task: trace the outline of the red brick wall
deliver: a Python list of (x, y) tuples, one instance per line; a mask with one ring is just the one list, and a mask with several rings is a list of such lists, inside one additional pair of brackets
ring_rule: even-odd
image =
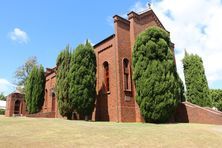
[(55, 73), (54, 72), (50, 74), (51, 75), (46, 76), (45, 91), (45, 99), (43, 107), (43, 112), (51, 112), (53, 107), (53, 105), (52, 107), (53, 103), (52, 100), (53, 102), (52, 95), (52, 90), (54, 90), (55, 86), (55, 81), (56, 81), (55, 77)]
[[(131, 68), (132, 62), (131, 44), (130, 41), (130, 25), (129, 21), (125, 21), (120, 18), (113, 18), (116, 19), (114, 24), (115, 28), (116, 39), (117, 61), (117, 69), (119, 92), (120, 120), (122, 122), (133, 122), (137, 121), (136, 111), (137, 109), (135, 106), (136, 102), (133, 96), (134, 94), (134, 90), (132, 86), (132, 66)], [(129, 74), (130, 78), (129, 79), (130, 85), (128, 90), (125, 90), (124, 85), (124, 79), (123, 60), (128, 58), (129, 62)]]
[(55, 94), (56, 79), (56, 75), (55, 71), (52, 71), (51, 73), (46, 76), (45, 92), (44, 103), (43, 107), (42, 108), (43, 113), (47, 113), (54, 112), (54, 117), (60, 117), (60, 115), (58, 109), (57, 99), (55, 95), (55, 97), (52, 96), (53, 91)]
[(182, 102), (184, 103), (180, 103), (176, 111), (174, 119), (175, 119), (175, 122), (192, 123), (196, 123), (213, 124), (217, 124), (221, 125), (222, 123), (222, 112), (213, 110), (208, 108), (201, 107), (188, 102)]
[(25, 115), (28, 117), (37, 118), (55, 118), (55, 112), (48, 112), (42, 113), (44, 112), (38, 112), (40, 113), (33, 114), (29, 114)]
[[(95, 110), (93, 114), (93, 118), (94, 120), (107, 121), (118, 121), (118, 116), (117, 111), (118, 113), (117, 102), (117, 88), (116, 69), (115, 58), (116, 60), (115, 53), (115, 37), (111, 38), (95, 48), (95, 51), (97, 59), (97, 97), (95, 106)], [(104, 62), (108, 62), (109, 66), (109, 84), (110, 90), (108, 93), (105, 88), (104, 72), (104, 68), (103, 66)]]

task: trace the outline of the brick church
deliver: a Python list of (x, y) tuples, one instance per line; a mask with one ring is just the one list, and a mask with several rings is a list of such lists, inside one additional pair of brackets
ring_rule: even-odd
[[(96, 84), (97, 96), (94, 110), (92, 116), (92, 120), (97, 121), (129, 122), (142, 122), (143, 120), (142, 116), (141, 116), (139, 107), (136, 102), (135, 97), (135, 87), (132, 78), (132, 50), (137, 36), (146, 29), (152, 26), (157, 26), (164, 29), (164, 27), (152, 9), (150, 9), (141, 13), (132, 12), (128, 13), (128, 18), (126, 19), (120, 16), (116, 15), (113, 17), (114, 23), (114, 33), (95, 45), (94, 48), (97, 60), (97, 80)], [(207, 109), (199, 107), (187, 102), (185, 102), (180, 104), (175, 117), (174, 116), (176, 122), (212, 123), (222, 124), (222, 115)], [(46, 117), (55, 118), (62, 117), (59, 113), (57, 99), (55, 94), (56, 76), (56, 68), (47, 68), (45, 73), (46, 79), (44, 103), (41, 112), (33, 115), (26, 115), (32, 117)], [(7, 106), (9, 106), (6, 111), (6, 116), (13, 115), (13, 111), (16, 107), (16, 113), (22, 114), (26, 114), (23, 107), (15, 104), (16, 99), (13, 99), (12, 95), (7, 100)], [(171, 50), (174, 51), (174, 44), (171, 45)], [(25, 101), (19, 100), (24, 104)]]
[[(123, 18), (117, 15), (113, 16), (114, 22), (114, 33), (95, 45), (94, 46), (95, 53), (97, 58), (97, 96), (95, 104), (95, 109), (92, 116), (92, 120), (101, 121), (129, 122), (139, 122), (143, 121), (141, 116), (140, 111), (135, 99), (135, 88), (132, 79), (132, 52), (135, 40), (139, 33), (152, 26), (156, 26), (164, 28), (160, 21), (152, 10), (149, 10), (139, 14), (132, 11), (128, 15), (128, 19)], [(43, 108), (43, 112), (55, 112), (55, 117), (59, 117), (56, 97), (54, 91), (56, 79), (55, 68), (53, 69), (47, 69), (46, 74), (45, 102)]]

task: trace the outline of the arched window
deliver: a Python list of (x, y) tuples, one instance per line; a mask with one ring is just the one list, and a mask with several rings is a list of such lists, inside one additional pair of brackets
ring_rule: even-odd
[(52, 99), (55, 98), (55, 89), (53, 87), (51, 90), (51, 95)]
[(51, 106), (51, 111), (54, 112), (55, 110), (55, 89), (53, 87), (51, 90), (51, 100), (52, 98), (51, 103), (52, 101)]
[(131, 86), (130, 75), (130, 71), (129, 60), (125, 58), (123, 61), (123, 72), (124, 70), (123, 75), (124, 79), (123, 77), (124, 81), (123, 79), (124, 83), (124, 90), (131, 90)]
[(44, 101), (45, 105), (44, 103), (45, 107), (44, 105), (45, 109), (47, 109), (48, 97), (48, 91), (49, 90), (45, 89), (45, 101), (44, 99), (45, 103)]
[(108, 62), (104, 62), (103, 64), (104, 68), (104, 79), (106, 91), (110, 91), (109, 82), (109, 66)]
[(56, 98), (55, 97), (55, 93), (53, 91), (52, 93), (51, 96), (52, 94), (52, 99)]

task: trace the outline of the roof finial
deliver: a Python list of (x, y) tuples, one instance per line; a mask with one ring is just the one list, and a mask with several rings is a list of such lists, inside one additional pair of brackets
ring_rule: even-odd
[(149, 0), (148, 3), (148, 8), (151, 9), (151, 0)]

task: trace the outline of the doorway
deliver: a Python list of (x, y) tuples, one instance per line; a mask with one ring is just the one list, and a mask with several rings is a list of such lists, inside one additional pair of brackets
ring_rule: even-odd
[(20, 114), (20, 103), (22, 103), (18, 100), (16, 100), (15, 103), (14, 110), (14, 114)]

